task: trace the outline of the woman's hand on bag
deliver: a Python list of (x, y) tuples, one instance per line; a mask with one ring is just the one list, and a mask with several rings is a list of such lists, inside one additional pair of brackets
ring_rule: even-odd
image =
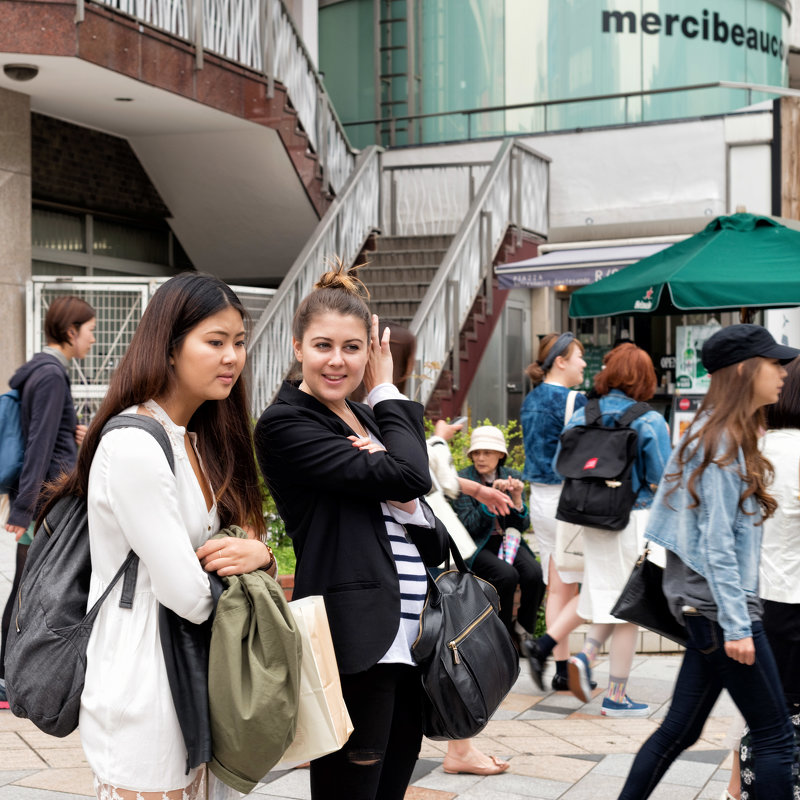
[(748, 637), (743, 639), (725, 642), (724, 648), (727, 655), (734, 660), (742, 664), (751, 665), (755, 663), (755, 649), (752, 637)]
[(461, 424), (454, 425), (447, 422), (443, 419), (435, 421), (434, 428), (434, 435), (439, 437), (448, 442), (452, 439), (455, 434), (463, 429), (463, 425)]
[(235, 537), (220, 538), (210, 539), (196, 551), (203, 567), (208, 572), (217, 572), (221, 577), (252, 572), (266, 566), (269, 553), (262, 542), (257, 539), (243, 539)]
[(390, 331), (388, 327), (384, 329), (382, 338), (379, 333), (379, 321), (377, 315), (372, 315), (371, 341), (369, 347), (369, 356), (365, 370), (363, 381), (367, 393), (380, 384), (393, 383), (393, 362), (389, 344), (390, 338)]

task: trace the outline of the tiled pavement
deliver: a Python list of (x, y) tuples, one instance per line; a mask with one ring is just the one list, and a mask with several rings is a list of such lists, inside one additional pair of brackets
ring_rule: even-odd
[[(540, 693), (534, 688), (525, 663), (519, 681), (476, 743), (484, 752), (504, 757), (512, 763), (509, 772), (496, 776), (447, 775), (441, 769), (446, 743), (425, 741), (407, 800), (449, 800), (473, 798), (481, 800), (551, 800), (612, 800), (617, 797), (635, 752), (664, 715), (681, 657), (673, 655), (637, 656), (629, 685), (633, 698), (651, 704), (651, 717), (625, 720), (601, 717), (602, 689), (585, 705), (568, 693)], [(0, 800), (70, 800), (92, 795), (92, 779), (81, 750), (77, 733), (61, 740), (50, 737), (6, 711), (0, 711)], [(722, 747), (732, 717), (732, 706), (727, 696), (721, 697), (698, 743), (674, 764), (652, 796), (653, 800), (689, 800), (718, 798), (729, 777), (729, 752)], [(262, 800), (310, 798), (307, 769), (271, 774), (255, 790)], [(13, 542), (0, 534), (0, 604), (5, 602), (13, 567)], [(601, 660), (595, 673), (601, 688), (607, 678), (607, 662)]]

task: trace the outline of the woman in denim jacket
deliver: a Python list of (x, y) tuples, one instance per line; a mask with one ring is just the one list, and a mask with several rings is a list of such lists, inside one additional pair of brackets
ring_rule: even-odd
[[(591, 700), (591, 667), (604, 643), (611, 637), (608, 690), (600, 711), (605, 716), (630, 717), (647, 716), (650, 710), (648, 704), (632, 702), (626, 691), (638, 635), (638, 626), (618, 619), (611, 614), (611, 609), (625, 585), (642, 548), (642, 534), (656, 486), (660, 481), (671, 450), (669, 430), (663, 415), (652, 408), (632, 421), (630, 427), (637, 432), (637, 453), (632, 472), (633, 489), (636, 495), (629, 524), (617, 533), (590, 527), (583, 527), (583, 544), (585, 567), (577, 611), (581, 618), (592, 621), (582, 651), (568, 660), (569, 689), (585, 703)], [(657, 379), (650, 356), (631, 342), (615, 347), (606, 357), (604, 369), (595, 378), (595, 389), (598, 395), (602, 424), (611, 426), (636, 402), (649, 400), (654, 395)], [(585, 424), (585, 409), (580, 409), (569, 422), (567, 428)]]
[[(544, 582), (547, 586), (545, 613), (548, 630), (554, 629), (557, 634), (553, 652), (557, 670), (552, 680), (552, 689), (567, 690), (568, 633), (583, 622), (576, 612), (578, 588), (583, 573), (557, 570), (553, 556), (556, 542), (556, 525), (555, 514), (563, 480), (553, 469), (552, 460), (571, 405), (574, 411), (587, 404), (585, 396), (578, 392), (571, 392), (570, 388), (581, 383), (585, 366), (583, 345), (569, 332), (560, 334), (552, 333), (541, 338), (537, 360), (526, 369), (534, 389), (524, 398), (520, 414), (525, 450), (525, 464), (522, 480), (530, 482), (530, 516), (541, 562)], [(530, 649), (530, 640), (524, 640), (523, 651), (530, 659), (533, 677), (539, 689), (543, 689), (541, 663), (536, 657), (537, 653)]]
[(786, 372), (782, 365), (797, 356), (800, 351), (776, 344), (767, 330), (758, 325), (734, 325), (716, 332), (702, 348), (702, 362), (711, 376), (710, 388), (694, 422), (670, 458), (652, 506), (647, 536), (668, 550), (663, 587), (675, 617), (687, 626), (688, 642), (669, 711), (661, 726), (644, 744), (634, 762), (619, 800), (643, 800), (649, 796), (674, 759), (696, 741), (722, 689), (727, 689), (752, 731), (754, 756), (759, 766), (757, 798), (792, 799), (792, 734), (777, 668), (762, 627), (758, 587), (761, 522), (775, 512), (776, 502), (767, 492), (773, 469), (758, 448), (758, 436), (764, 425), (763, 406), (777, 401)]

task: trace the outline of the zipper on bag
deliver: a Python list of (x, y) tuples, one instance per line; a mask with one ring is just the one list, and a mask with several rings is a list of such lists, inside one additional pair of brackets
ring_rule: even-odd
[(459, 643), (470, 634), (473, 629), (493, 611), (492, 607), (490, 604), (480, 616), (473, 621), (461, 634), (447, 644), (448, 648), (452, 651), (454, 664), (457, 665), (461, 664), (461, 659), (459, 655), (458, 648)]

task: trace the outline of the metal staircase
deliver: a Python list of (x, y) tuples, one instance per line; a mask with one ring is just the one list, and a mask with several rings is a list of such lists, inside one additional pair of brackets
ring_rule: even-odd
[[(297, 305), (310, 290), (329, 259), (338, 255), (347, 264), (363, 259), (362, 250), (369, 239), (376, 246), (359, 272), (372, 293), (372, 309), (382, 317), (408, 326), (417, 338), (417, 364), (408, 394), (436, 412), (463, 397), (506, 295), (497, 289), (492, 270), (493, 264), (505, 257), (506, 249), (526, 236), (547, 237), (550, 159), (511, 139), (502, 142), (492, 162), (381, 167), (381, 148), (373, 147), (364, 152), (349, 181), (322, 220), (254, 329), (249, 355), (254, 381), (252, 412), (258, 416), (274, 396), (292, 364), (291, 323)], [(389, 232), (387, 236), (374, 236), (379, 231)]]

